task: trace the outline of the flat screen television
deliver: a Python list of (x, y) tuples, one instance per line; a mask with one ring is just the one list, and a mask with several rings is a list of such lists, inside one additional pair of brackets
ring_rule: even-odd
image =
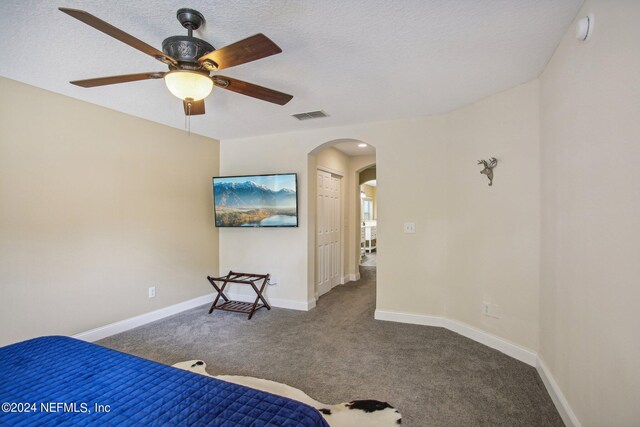
[(214, 210), (215, 222), (216, 227), (298, 227), (297, 192), (297, 175), (293, 173), (282, 174), (213, 177)]

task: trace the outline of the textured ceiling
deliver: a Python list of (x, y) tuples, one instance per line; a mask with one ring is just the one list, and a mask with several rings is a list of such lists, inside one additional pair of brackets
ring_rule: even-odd
[[(160, 79), (84, 90), (68, 84), (69, 80), (166, 69), (163, 64), (56, 10), (60, 6), (83, 9), (161, 50), (163, 38), (186, 33), (175, 18), (177, 8), (192, 7), (203, 13), (208, 23), (194, 34), (219, 48), (262, 31), (282, 48), (284, 53), (226, 70), (220, 73), (292, 94), (295, 98), (284, 107), (218, 89), (206, 100), (207, 115), (192, 118), (192, 132), (223, 139), (425, 115), (445, 112), (538, 77), (583, 0), (297, 0), (192, 0), (188, 2), (172, 0), (127, 1), (69, 0), (61, 1), (3, 0), (0, 18), (0, 75), (39, 87), (178, 128), (185, 127), (181, 102), (170, 94)], [(329, 117), (301, 122), (289, 116), (294, 113), (323, 109)]]

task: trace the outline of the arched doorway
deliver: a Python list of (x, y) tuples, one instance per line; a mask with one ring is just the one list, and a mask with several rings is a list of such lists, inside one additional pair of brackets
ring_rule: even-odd
[(373, 269), (374, 275), (377, 264), (377, 173), (376, 164), (363, 170), (359, 174), (359, 187), (361, 212), (360, 216), (361, 226), (361, 243), (360, 260), (359, 265), (368, 269)]
[(360, 173), (376, 164), (375, 148), (363, 141), (352, 139), (338, 139), (323, 143), (308, 153), (308, 174), (309, 178), (308, 217), (308, 266), (309, 289), (312, 289), (316, 299), (338, 284), (343, 284), (360, 279), (361, 227)]

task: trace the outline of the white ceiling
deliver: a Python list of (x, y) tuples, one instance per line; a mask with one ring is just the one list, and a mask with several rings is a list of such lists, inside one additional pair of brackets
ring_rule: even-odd
[[(206, 102), (207, 115), (192, 118), (192, 132), (223, 139), (442, 113), (538, 77), (584, 0), (347, 0), (226, 0), (154, 0), (140, 1), (68, 0), (3, 0), (0, 18), (0, 75), (177, 128), (185, 127), (181, 102), (170, 94), (160, 79), (91, 89), (72, 87), (69, 80), (166, 69), (163, 64), (56, 10), (60, 6), (83, 9), (161, 50), (163, 38), (186, 33), (175, 18), (176, 10), (186, 6), (204, 13), (208, 23), (194, 34), (219, 48), (262, 31), (282, 48), (284, 53), (226, 70), (219, 73), (292, 94), (294, 99), (283, 107), (216, 88)], [(323, 109), (329, 118), (299, 122), (290, 114)]]
[(376, 151), (374, 147), (368, 144), (366, 147), (360, 147), (357, 145), (363, 143), (362, 141), (353, 139), (342, 139), (338, 142), (330, 146), (340, 151), (349, 156), (375, 155)]

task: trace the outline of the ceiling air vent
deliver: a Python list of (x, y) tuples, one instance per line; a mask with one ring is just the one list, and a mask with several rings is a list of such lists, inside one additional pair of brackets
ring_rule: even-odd
[(324, 111), (320, 110), (318, 111), (314, 111), (301, 113), (293, 114), (292, 116), (301, 121), (306, 120), (316, 119), (325, 117), (329, 117), (328, 116)]

